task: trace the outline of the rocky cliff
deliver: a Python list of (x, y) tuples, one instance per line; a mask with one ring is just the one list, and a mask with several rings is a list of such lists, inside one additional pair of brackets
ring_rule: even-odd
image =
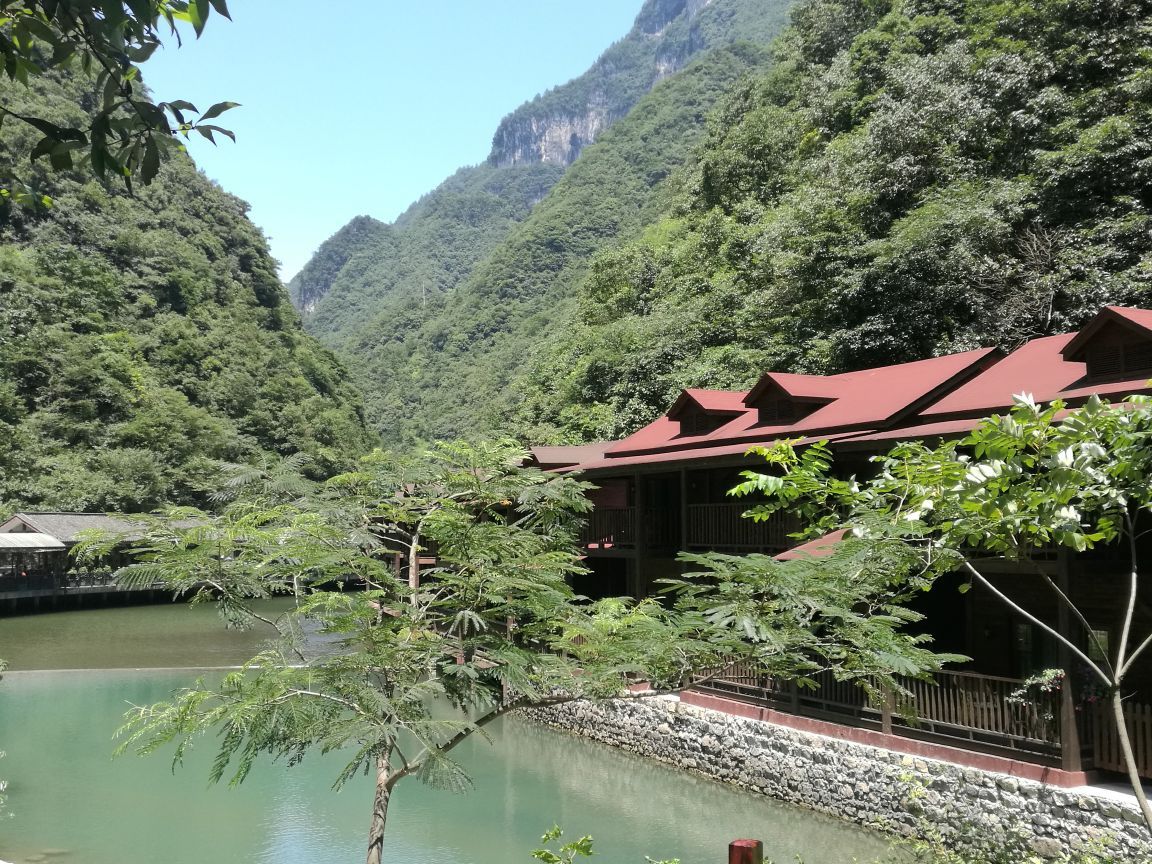
[[(495, 133), (489, 163), (500, 166), (540, 162), (567, 166), (613, 122), (626, 114), (637, 99), (658, 81), (678, 70), (696, 53), (710, 46), (707, 29), (700, 26), (700, 14), (711, 5), (733, 5), (727, 0), (647, 0), (629, 34), (609, 48), (584, 75), (538, 96), (505, 118)], [(727, 33), (727, 38), (741, 38), (743, 34)]]

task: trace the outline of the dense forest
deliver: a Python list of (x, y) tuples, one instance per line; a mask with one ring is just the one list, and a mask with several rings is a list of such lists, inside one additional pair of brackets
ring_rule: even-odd
[[(323, 474), (344, 468), (374, 443), (364, 427), (359, 398), (338, 361), (304, 332), (277, 275), (263, 235), (246, 217), (247, 206), (205, 178), (185, 155), (177, 154), (165, 164), (155, 182), (131, 195), (124, 187), (101, 184), (84, 168), (53, 173), (40, 161), (23, 170), (52, 201), (50, 209), (0, 204), (0, 510), (0, 516), (21, 508), (136, 511), (166, 502), (203, 503), (223, 462), (258, 463), (293, 453), (307, 454), (312, 472)], [(5, 107), (60, 123), (78, 124), (92, 104), (90, 83), (78, 74), (65, 78), (55, 74), (5, 88)], [(25, 164), (38, 132), (11, 119), (0, 133), (0, 164)]]
[(669, 211), (641, 240), (598, 256), (580, 290), (580, 314), (555, 334), (520, 377), (520, 427), (565, 438), (620, 435), (665, 409), (681, 386), (747, 387), (763, 369), (826, 372), (897, 362), (992, 344), (1011, 347), (1030, 337), (1074, 329), (1106, 303), (1152, 303), (1152, 54), (1152, 2), (1140, 0), (807, 0), (795, 8), (792, 27), (777, 44), (771, 72), (737, 89), (714, 118), (697, 163)]

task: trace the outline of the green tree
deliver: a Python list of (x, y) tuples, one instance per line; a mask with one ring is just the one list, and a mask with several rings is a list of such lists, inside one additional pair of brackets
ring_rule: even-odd
[[(782, 508), (797, 510), (817, 535), (838, 530), (847, 531), (842, 554), (898, 556), (927, 583), (942, 574), (959, 571), (1026, 620), (1043, 630), (1086, 668), (1096, 684), (1106, 690), (1132, 789), (1151, 831), (1152, 811), (1141, 786), (1123, 713), (1126, 681), (1152, 645), (1152, 635), (1135, 633), (1134, 619), (1145, 576), (1141, 542), (1152, 518), (1152, 448), (1152, 399), (1136, 395), (1115, 406), (1092, 396), (1083, 407), (1069, 412), (1061, 401), (1042, 408), (1029, 397), (1018, 397), (1010, 414), (986, 420), (964, 440), (931, 447), (921, 443), (902, 443), (878, 460), (878, 471), (870, 481), (834, 478), (827, 449), (819, 444), (799, 452), (787, 443), (761, 451), (775, 470), (771, 473), (749, 472), (734, 494), (764, 493), (770, 500), (749, 510), (753, 519), (764, 519)], [(1102, 644), (1068, 592), (1040, 562), (1040, 553), (1055, 549), (1077, 554), (1101, 545), (1111, 545), (1127, 564), (1128, 591), (1122, 599), (1122, 622), (1114, 645)], [(989, 558), (1010, 559), (1028, 565), (1069, 616), (1072, 626), (1066, 630), (1010, 596), (987, 575)]]
[[(161, 45), (160, 29), (165, 23), (179, 42), (178, 22), (187, 22), (199, 37), (212, 10), (228, 18), (226, 0), (127, 0), (115, 3), (72, 0), (0, 0), (0, 59), (7, 79), (24, 85), (48, 71), (79, 63), (85, 74), (93, 76), (94, 111), (86, 125), (63, 123), (37, 112), (23, 110), (7, 102), (0, 102), (0, 122), (8, 118), (30, 125), (42, 136), (30, 150), (31, 159), (46, 157), (55, 169), (72, 168), (74, 154), (83, 153), (97, 176), (118, 175), (130, 184), (134, 175), (149, 184), (160, 170), (162, 150), (179, 146), (179, 139), (195, 131), (212, 141), (217, 133), (234, 138), (231, 132), (209, 122), (236, 104), (222, 101), (201, 112), (187, 101), (155, 102), (146, 90), (140, 76), (140, 67)], [(12, 165), (0, 165), (0, 178), (12, 186), (3, 193), (23, 200), (35, 197), (15, 178)]]
[[(298, 596), (297, 608), (276, 622), (283, 639), (216, 684), (201, 681), (169, 702), (137, 709), (125, 727), (122, 749), (148, 754), (174, 742), (177, 763), (195, 738), (214, 728), (221, 734), (211, 778), (241, 782), (260, 755), (295, 762), (311, 751), (343, 751), (349, 758), (335, 785), (362, 771), (375, 779), (367, 855), (369, 864), (381, 859), (389, 803), (397, 784), (410, 776), (442, 788), (464, 789), (469, 779), (450, 757), (454, 747), (508, 712), (592, 699), (639, 699), (680, 690), (718, 673), (732, 660), (759, 663), (771, 674), (801, 674), (816, 665), (861, 678), (888, 663), (902, 672), (922, 675), (942, 662), (905, 633), (901, 615), (858, 616), (841, 611), (875, 604), (873, 583), (850, 579), (834, 600), (795, 601), (800, 577), (742, 588), (729, 580), (710, 593), (715, 576), (676, 584), (677, 605), (617, 598), (590, 602), (573, 594), (567, 577), (582, 571), (575, 542), (589, 484), (521, 466), (524, 455), (515, 446), (442, 444), (425, 459), (405, 463), (377, 453), (359, 471), (334, 478), (308, 501), (273, 505), (263, 482), (256, 502), (237, 498), (218, 516), (177, 511), (168, 519), (144, 517), (148, 538), (136, 548), (139, 560), (120, 572), (125, 584), (163, 584), (201, 600), (216, 599), (232, 622), (244, 621), (251, 599), (282, 591)], [(350, 579), (363, 584), (363, 591), (315, 590)], [(97, 555), (111, 539), (89, 540), (84, 552)], [(322, 652), (300, 635), (319, 634)], [(433, 549), (436, 564), (421, 571)]]

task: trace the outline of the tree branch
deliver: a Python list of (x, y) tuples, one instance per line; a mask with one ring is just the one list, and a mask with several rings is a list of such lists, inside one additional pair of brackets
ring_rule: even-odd
[(1096, 676), (1100, 678), (1103, 683), (1110, 687), (1115, 686), (1116, 682), (1105, 674), (1096, 663), (1089, 658), (1083, 651), (1056, 630), (1038, 618), (1027, 611), (997, 588), (979, 571), (969, 561), (965, 560), (962, 565), (977, 581), (1018, 614), (1048, 633), (1080, 658)]

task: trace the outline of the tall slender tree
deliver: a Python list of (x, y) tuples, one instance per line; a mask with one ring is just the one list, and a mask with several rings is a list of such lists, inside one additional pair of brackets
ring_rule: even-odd
[[(845, 615), (843, 611), (875, 605), (888, 586), (850, 578), (803, 603), (808, 561), (781, 566), (780, 578), (743, 586), (713, 575), (677, 584), (678, 604), (619, 598), (591, 602), (573, 594), (568, 577), (583, 571), (576, 542), (589, 486), (578, 479), (521, 467), (524, 454), (512, 445), (440, 444), (426, 459), (404, 463), (378, 453), (360, 471), (331, 479), (308, 503), (234, 500), (217, 516), (180, 511), (146, 519), (137, 561), (120, 572), (125, 585), (162, 583), (197, 600), (215, 599), (234, 623), (252, 614), (250, 600), (283, 591), (298, 597), (296, 608), (276, 621), (282, 640), (218, 682), (200, 681), (170, 702), (136, 708), (124, 728), (121, 749), (149, 754), (174, 741), (177, 763), (193, 740), (213, 728), (221, 733), (212, 779), (240, 783), (260, 755), (296, 762), (312, 751), (341, 751), (348, 758), (336, 786), (362, 771), (375, 779), (366, 860), (380, 862), (390, 802), (398, 784), (410, 776), (442, 788), (464, 789), (470, 781), (450, 756), (456, 746), (506, 714), (581, 700), (643, 699), (702, 683), (735, 659), (759, 664), (774, 674), (804, 674), (815, 665), (855, 677), (885, 670), (899, 655), (898, 671), (924, 675), (943, 661), (901, 628), (907, 619), (899, 614)], [(84, 550), (95, 555), (114, 540), (90, 538)]]

